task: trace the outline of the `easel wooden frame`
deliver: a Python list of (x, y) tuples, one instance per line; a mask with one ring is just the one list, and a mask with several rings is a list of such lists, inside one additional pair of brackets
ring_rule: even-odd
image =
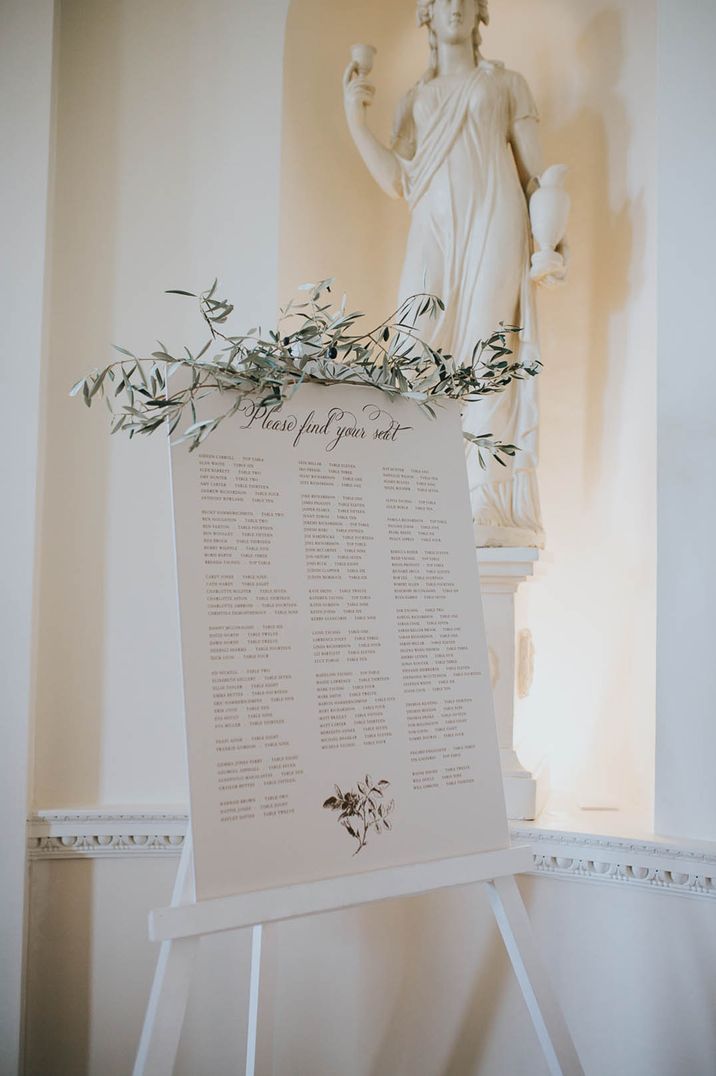
[(539, 1040), (551, 1076), (583, 1076), (583, 1070), (565, 1020), (533, 938), (530, 922), (514, 877), (530, 867), (532, 860), (530, 848), (523, 846), (453, 858), (372, 871), (365, 873), (200, 902), (194, 900), (191, 836), (186, 837), (170, 906), (150, 913), (150, 939), (162, 942), (132, 1076), (172, 1076), (200, 936), (251, 927), (252, 935), (248, 1028), (245, 1075), (255, 1076), (262, 933), (264, 924), (440, 889), (479, 883), (483, 884)]

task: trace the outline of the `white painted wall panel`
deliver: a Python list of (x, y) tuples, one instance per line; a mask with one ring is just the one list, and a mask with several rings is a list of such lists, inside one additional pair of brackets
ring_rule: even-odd
[(25, 885), (25, 830), (31, 769), (32, 717), (34, 696), (35, 622), (39, 442), (42, 436), (40, 397), (42, 373), (48, 194), (51, 143), (54, 9), (51, 0), (37, 0), (30, 5), (19, 0), (8, 0), (0, 6), (0, 151), (3, 163), (0, 172), (0, 317), (2, 328), (0, 379), (4, 448), (0, 462), (0, 493), (2, 500), (0, 531), (0, 689), (2, 693), (2, 749), (0, 753), (0, 876), (0, 1071), (11, 1073), (17, 1065), (20, 1041)]
[[(538, 101), (546, 162), (567, 162), (572, 198), (570, 280), (562, 290), (538, 295), (545, 367), (540, 379), (542, 416), (540, 481), (547, 538), (547, 556), (535, 579), (522, 586), (518, 598), (518, 629), (530, 628), (535, 644), (535, 676), (531, 693), (516, 707), (516, 738), (525, 764), (534, 768), (547, 754), (555, 788), (580, 802), (596, 806), (642, 804), (650, 808), (653, 794), (655, 589), (656, 117), (656, 0), (495, 0), (483, 36), (483, 53), (524, 74)], [(426, 34), (415, 27), (415, 0), (355, 4), (352, 0), (293, 0), (287, 26), (280, 278), (280, 293), (288, 297), (298, 282), (334, 274), (353, 305), (379, 322), (395, 301), (409, 218), (405, 205), (385, 197), (366, 171), (346, 129), (339, 81), (353, 41), (369, 41), (379, 47), (372, 77), (378, 91), (369, 118), (374, 132), (387, 141), (397, 100), (426, 69)]]
[[(258, 1072), (262, 1076), (435, 1076), (543, 1076), (545, 1070), (528, 1017), (482, 893), (469, 889), (323, 916), (267, 930)], [(560, 995), (587, 1073), (615, 1076), (711, 1076), (716, 1049), (712, 970), (716, 956), (716, 920), (711, 900), (639, 892), (619, 885), (532, 878), (520, 882), (540, 945)], [(176, 860), (110, 859), (90, 861), (36, 861), (33, 865), (32, 946), (29, 983), (28, 1076), (127, 1076), (137, 1041), (156, 949), (146, 941), (146, 910), (169, 899)], [(229, 1076), (239, 1070), (244, 1051), (249, 937), (225, 935), (203, 945), (181, 1046), (177, 1076)]]
[[(40, 638), (36, 787), (37, 806), (185, 800), (178, 649), (165, 450), (161, 441), (108, 441), (104, 415), (64, 396), (79, 373), (106, 358), (112, 341), (140, 350), (158, 335), (175, 345), (203, 338), (184, 302), (161, 294), (166, 286), (200, 287), (218, 273), (237, 302), (237, 326), (266, 316), (307, 276), (335, 273), (356, 304), (381, 314), (392, 303), (405, 234), (406, 211), (372, 188), (345, 130), (338, 82), (348, 44), (357, 37), (372, 37), (379, 44), (377, 125), (386, 135), (397, 94), (423, 69), (424, 42), (413, 26), (413, 0), (389, 6), (303, 0), (293, 5), (288, 26), (284, 128), (280, 146), (282, 43), (280, 13), (286, 6), (174, 3), (143, 5), (67, 0), (61, 11), (54, 284), (51, 314)], [(543, 380), (542, 483), (551, 557), (541, 579), (524, 588), (519, 627), (530, 626), (536, 645), (535, 686), (518, 708), (518, 736), (528, 765), (549, 754), (555, 786), (591, 802), (650, 802), (653, 767), (654, 643), (654, 0), (590, 0), (576, 7), (565, 0), (544, 0), (538, 15), (526, 0), (503, 0), (486, 35), (485, 51), (526, 73), (541, 104), (547, 158), (571, 163), (573, 276), (566, 290), (541, 297), (546, 364)]]
[(714, 205), (716, 146), (713, 136), (713, 104), (716, 97), (716, 70), (712, 61), (716, 30), (716, 6), (708, 0), (661, 0), (659, 56), (659, 332), (658, 415), (659, 437), (658, 590), (656, 806), (656, 826), (658, 831), (716, 840), (716, 722), (713, 717), (716, 694), (716, 664), (713, 657), (716, 584), (711, 562), (716, 511), (716, 366), (711, 322), (716, 284), (716, 213)]
[(281, 88), (285, 2), (159, 0), (150, 4), (67, 0), (61, 5), (58, 33), (59, 77), (52, 302), (50, 311), (42, 571), (36, 770), (36, 805), (179, 802), (186, 799), (178, 634), (166, 446), (162, 438), (134, 442), (108, 437), (107, 414), (100, 406), (89, 413), (66, 390), (82, 373), (109, 360), (112, 342), (150, 352), (158, 335), (172, 348), (204, 341), (201, 323), (185, 301), (162, 294), (166, 288), (202, 289), (218, 274), (237, 301), (240, 319), (272, 318), (276, 307)]
[[(405, 229), (405, 212), (369, 188), (343, 127), (337, 79), (351, 41), (412, 24), (413, 1), (375, 5), (305, 3), (306, 25), (291, 15), (282, 171), (279, 175), (283, 3), (63, 0), (60, 10), (58, 130), (52, 300), (50, 311), (36, 776), (37, 806), (182, 801), (185, 797), (178, 661), (165, 459), (161, 443), (108, 441), (104, 416), (65, 398), (69, 383), (107, 355), (110, 341), (141, 348), (158, 333), (174, 344), (199, 337), (182, 301), (162, 296), (165, 286), (202, 286), (218, 272), (239, 304), (238, 324), (269, 315), (295, 283), (315, 273), (337, 272), (357, 303), (382, 312), (392, 299)], [(596, 798), (649, 798), (653, 749), (655, 4), (650, 0), (499, 0), (485, 49), (525, 73), (541, 103), (548, 157), (573, 163), (573, 280), (566, 291), (542, 299), (546, 354), (542, 485), (553, 560), (521, 611), (537, 645), (537, 679), (518, 716), (526, 762), (548, 747), (558, 784)], [(281, 927), (267, 947), (267, 989), (273, 1018), (262, 1033), (261, 1076), (405, 1076), (540, 1075), (531, 1030), (483, 908), (459, 893)], [(540, 879), (523, 885), (589, 1073), (708, 1076), (716, 1048), (710, 1003), (716, 942), (711, 903)], [(136, 1041), (155, 953), (145, 941), (145, 912), (169, 898), (174, 862), (37, 862), (33, 867), (27, 1071), (36, 1075), (126, 1074)], [(715, 697), (708, 658), (708, 588), (679, 560), (688, 496), (710, 510), (705, 477), (712, 426), (706, 409), (692, 425), (693, 388), (681, 396), (668, 376), (662, 394), (662, 595), (678, 609), (685, 580), (691, 604), (672, 620), (669, 603), (662, 618), (660, 825), (692, 834), (710, 801), (711, 740), (703, 699)], [(193, 997), (181, 1050), (181, 1072), (230, 1073), (242, 1051), (247, 941), (213, 942)], [(391, 53), (376, 35), (384, 98), (378, 121), (387, 130), (390, 93), (421, 70), (423, 41), (414, 30)], [(692, 0), (683, 26), (672, 6), (668, 41), (676, 50), (668, 84), (685, 79), (696, 38), (713, 32), (710, 5)], [(665, 253), (700, 243), (696, 219), (683, 214), (683, 157), (665, 163), (673, 187)], [(692, 278), (677, 255), (662, 311), (678, 311), (683, 324), (708, 270), (704, 252), (701, 272)], [(683, 668), (694, 685), (693, 697), (683, 690)], [(697, 437), (693, 459), (684, 434)]]

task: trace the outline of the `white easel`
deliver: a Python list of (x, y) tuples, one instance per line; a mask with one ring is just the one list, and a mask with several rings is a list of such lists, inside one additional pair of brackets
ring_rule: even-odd
[(529, 920), (514, 877), (531, 867), (531, 850), (525, 846), (368, 872), (361, 874), (198, 902), (194, 900), (191, 838), (187, 834), (170, 907), (156, 910), (150, 914), (150, 938), (162, 943), (132, 1076), (172, 1076), (198, 943), (201, 935), (252, 927), (252, 937), (247, 1046), (245, 1076), (255, 1076), (262, 924), (346, 908), (369, 902), (419, 894), (427, 891), (478, 883), (483, 884), (552, 1076), (583, 1076), (583, 1070), (566, 1023), (536, 947)]

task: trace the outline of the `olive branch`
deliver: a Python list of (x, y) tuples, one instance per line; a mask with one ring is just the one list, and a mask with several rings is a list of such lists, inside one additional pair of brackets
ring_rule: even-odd
[[(122, 358), (90, 373), (71, 388), (70, 396), (82, 396), (88, 408), (96, 397), (103, 397), (111, 414), (111, 433), (150, 434), (165, 425), (171, 436), (187, 414), (192, 418), (175, 443), (189, 441), (189, 451), (196, 449), (223, 420), (237, 412), (248, 395), (270, 409), (281, 407), (306, 382), (325, 385), (350, 384), (373, 387), (388, 396), (412, 399), (431, 418), (444, 398), (468, 403), (506, 389), (513, 381), (538, 374), (541, 363), (524, 364), (513, 359), (506, 337), (521, 330), (503, 324), (486, 340), (477, 340), (468, 362), (433, 347), (421, 338), (417, 324), (424, 315), (436, 320), (446, 308), (441, 298), (426, 292), (411, 295), (387, 318), (367, 332), (356, 331), (356, 324), (365, 314), (347, 311), (345, 296), (337, 308), (327, 299), (333, 282), (329, 279), (298, 289), (309, 294), (306, 301), (293, 301), (281, 310), (277, 327), (264, 336), (258, 327), (242, 335), (230, 335), (222, 330), (234, 310), (233, 303), (217, 297), (218, 281), (201, 294), (173, 288), (167, 292), (196, 300), (209, 338), (195, 355), (189, 348), (174, 356), (161, 341), (150, 356), (137, 356), (125, 348), (113, 345)], [(500, 464), (517, 452), (517, 446), (499, 441), (490, 433), (476, 435), (465, 432), (465, 439), (476, 448), (480, 464), (484, 467), (483, 451), (489, 451)], [(202, 399), (226, 392), (233, 400), (219, 417), (197, 418), (197, 405)], [(175, 390), (170, 383), (179, 370), (185, 373), (184, 383)]]

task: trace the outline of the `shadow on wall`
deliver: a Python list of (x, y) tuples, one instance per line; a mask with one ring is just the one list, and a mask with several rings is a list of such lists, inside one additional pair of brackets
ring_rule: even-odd
[(604, 449), (605, 413), (608, 402), (614, 407), (617, 395), (609, 392), (608, 375), (615, 363), (623, 368), (628, 359), (624, 342), (620, 337), (619, 317), (640, 282), (634, 278), (639, 269), (633, 238), (644, 233), (644, 210), (642, 196), (630, 198), (627, 193), (627, 160), (630, 132), (625, 106), (616, 89), (624, 64), (623, 30), (619, 13), (605, 10), (593, 19), (577, 41), (576, 60), (584, 79), (583, 97), (588, 104), (556, 136), (570, 146), (575, 164), (574, 191), (591, 191), (590, 204), (582, 207), (584, 251), (590, 256), (589, 278), (592, 282), (587, 329), (590, 351), (587, 371), (584, 443), (585, 484), (587, 491), (604, 479)]
[[(219, 271), (233, 251), (229, 240), (220, 260), (212, 247), (214, 236), (201, 213), (205, 205), (217, 206), (211, 224), (227, 212), (195, 178), (206, 171), (204, 148), (211, 136), (202, 129), (200, 110), (219, 98), (210, 75), (189, 61), (207, 51), (212, 28), (190, 0), (161, 0), (152, 5), (65, 0), (58, 19), (56, 154), (53, 176), (52, 263), (45, 399), (44, 469), (40, 566), (35, 788), (37, 806), (58, 808), (101, 803), (181, 801), (183, 790), (180, 678), (166, 448), (159, 436), (147, 441), (108, 436), (108, 416), (101, 400), (88, 411), (67, 390), (80, 375), (112, 358), (111, 342), (150, 351), (154, 337), (182, 341), (188, 312), (161, 289), (209, 278), (206, 262)], [(233, 177), (234, 157), (224, 166)], [(188, 72), (176, 83), (177, 70)]]
[[(646, 220), (643, 190), (629, 195), (628, 160), (631, 132), (625, 105), (617, 89), (625, 62), (623, 16), (612, 9), (594, 16), (576, 42), (575, 57), (581, 76), (584, 107), (554, 136), (566, 145), (575, 164), (573, 185), (580, 234), (583, 274), (590, 287), (584, 293), (586, 352), (582, 461), (584, 497), (591, 500), (591, 512), (600, 516), (602, 528), (615, 516), (613, 473), (621, 467), (618, 438), (631, 416), (623, 412), (624, 388), (634, 342), (628, 335), (628, 303), (643, 285)], [(631, 645), (645, 634), (644, 616), (630, 604), (614, 627), (608, 654), (593, 654), (601, 720), (593, 724), (583, 745), (581, 766), (577, 761), (582, 802), (603, 805), (627, 802), (633, 794), (632, 781), (623, 778), (638, 771), (634, 760), (625, 758), (633, 744), (624, 744), (614, 725), (622, 720), (625, 706), (640, 705), (629, 696)], [(619, 593), (614, 593), (614, 607), (621, 605)], [(648, 585), (648, 581), (634, 579), (634, 585)], [(589, 203), (579, 196), (589, 190)]]
[[(435, 1026), (436, 1019), (442, 1019), (436, 1010), (436, 996), (452, 999), (450, 1006), (453, 1026), (434, 1060), (443, 1076), (458, 1076), (479, 1071), (494, 1022), (503, 1003), (511, 971), (504, 958), (504, 947), (496, 926), (488, 915), (484, 930), (478, 929), (471, 906), (485, 910), (484, 893), (477, 887), (471, 887), (466, 894), (441, 894), (403, 902), (401, 906), (401, 990), (394, 1002), (388, 1026), (375, 1053), (373, 1076), (410, 1069), (405, 1063), (406, 1043), (414, 1044), (419, 1054), (424, 1054), (427, 1039), (439, 1039)], [(453, 972), (454, 961), (449, 958), (455, 936), (463, 941), (459, 988)]]
[[(68, 388), (84, 371), (88, 355), (104, 353), (115, 285), (117, 180), (120, 149), (118, 135), (121, 34), (120, 5), (106, 4), (99, 19), (89, 17), (84, 3), (66, 4), (58, 21), (56, 100), (56, 130), (48, 231), (51, 236), (49, 329), (44, 378), (45, 420), (38, 607), (36, 783), (42, 785), (47, 802), (66, 804), (64, 757), (73, 759), (73, 802), (92, 804), (100, 798), (105, 649), (109, 450), (104, 411), (80, 412), (77, 399), (68, 399)], [(27, 991), (32, 1017), (27, 1029), (26, 1060), (28, 1074), (56, 1071), (70, 1059), (67, 1071), (85, 1072), (89, 1063), (90, 974), (93, 915), (91, 862), (72, 864), (74, 888), (55, 885), (46, 864), (32, 864), (28, 933), (29, 941)], [(46, 952), (48, 916), (63, 919), (62, 944)]]
[(631, 3), (587, 0), (577, 6), (562, 0), (543, 0), (544, 21), (533, 44), (513, 32), (516, 25), (535, 18), (534, 6), (522, 0), (506, 0), (503, 6), (494, 5), (494, 52), (528, 77), (541, 109), (545, 160), (567, 162), (573, 207), (568, 236), (573, 246), (567, 287), (538, 297), (545, 364), (540, 386), (542, 407), (540, 479), (549, 547), (555, 559), (546, 576), (522, 598), (522, 618), (528, 617), (539, 654), (531, 697), (518, 705), (516, 728), (525, 762), (535, 765), (548, 748), (556, 786), (572, 795), (605, 804), (649, 798), (649, 737), (653, 737), (652, 671), (653, 517), (653, 267), (647, 262), (654, 233), (652, 174), (654, 98), (653, 65), (656, 7), (648, 0)]
[(106, 609), (106, 535), (108, 520), (109, 447), (105, 415), (98, 409), (82, 414), (75, 399), (68, 399), (68, 388), (84, 371), (89, 356), (105, 354), (115, 284), (117, 179), (119, 158), (118, 129), (121, 19), (118, 5), (106, 5), (101, 19), (88, 17), (84, 4), (67, 4), (59, 24), (56, 139), (50, 224), (52, 243), (50, 325), (45, 376), (46, 415), (43, 470), (44, 474), (39, 604), (37, 721), (42, 733), (36, 740), (36, 766), (47, 802), (64, 805), (67, 793), (58, 763), (68, 751), (82, 762), (73, 792), (75, 803), (93, 803), (98, 800), (101, 749)]
[(28, 1011), (31, 1015), (26, 1030), (24, 1073), (28, 1076), (79, 1076), (90, 1071), (90, 1038), (93, 884), (94, 862), (88, 860), (57, 862), (41, 861), (31, 864), (27, 963), (29, 970), (26, 987)]
[[(641, 386), (650, 368), (638, 350), (645, 327), (649, 196), (647, 171), (633, 160), (634, 146), (650, 148), (637, 123), (653, 105), (652, 87), (645, 84), (643, 100), (628, 52), (649, 47), (656, 11), (650, 0), (630, 3), (588, 0), (576, 7), (565, 0), (543, 0), (540, 19), (531, 0), (502, 0), (485, 35), (485, 55), (497, 57), (528, 77), (542, 110), (545, 159), (570, 165), (572, 264), (567, 288), (538, 297), (546, 367), (542, 376), (541, 483), (549, 543), (556, 562), (535, 596), (533, 629), (541, 654), (532, 703), (534, 763), (554, 740), (559, 781), (576, 789), (578, 769), (609, 774), (611, 799), (633, 784), (635, 769), (625, 760), (613, 766), (611, 752), (626, 760), (637, 737), (630, 735), (626, 713), (643, 715), (648, 708), (651, 563), (649, 501), (653, 469)], [(286, 39), (284, 102), (280, 295), (287, 299), (299, 281), (335, 273), (352, 306), (382, 316), (392, 305), (400, 275), (408, 223), (406, 205), (388, 199), (368, 175), (347, 132), (339, 82), (351, 42), (364, 40), (379, 46), (372, 78), (378, 90), (370, 114), (371, 129), (386, 141), (397, 101), (425, 70), (426, 34), (415, 27), (415, 0), (356, 5), (348, 0), (292, 0)], [(636, 661), (624, 657), (636, 637), (642, 650)], [(584, 682), (599, 684), (585, 708)], [(625, 444), (629, 454), (645, 453), (624, 468)], [(648, 72), (642, 52), (634, 59)], [(548, 684), (542, 673), (552, 659)]]

